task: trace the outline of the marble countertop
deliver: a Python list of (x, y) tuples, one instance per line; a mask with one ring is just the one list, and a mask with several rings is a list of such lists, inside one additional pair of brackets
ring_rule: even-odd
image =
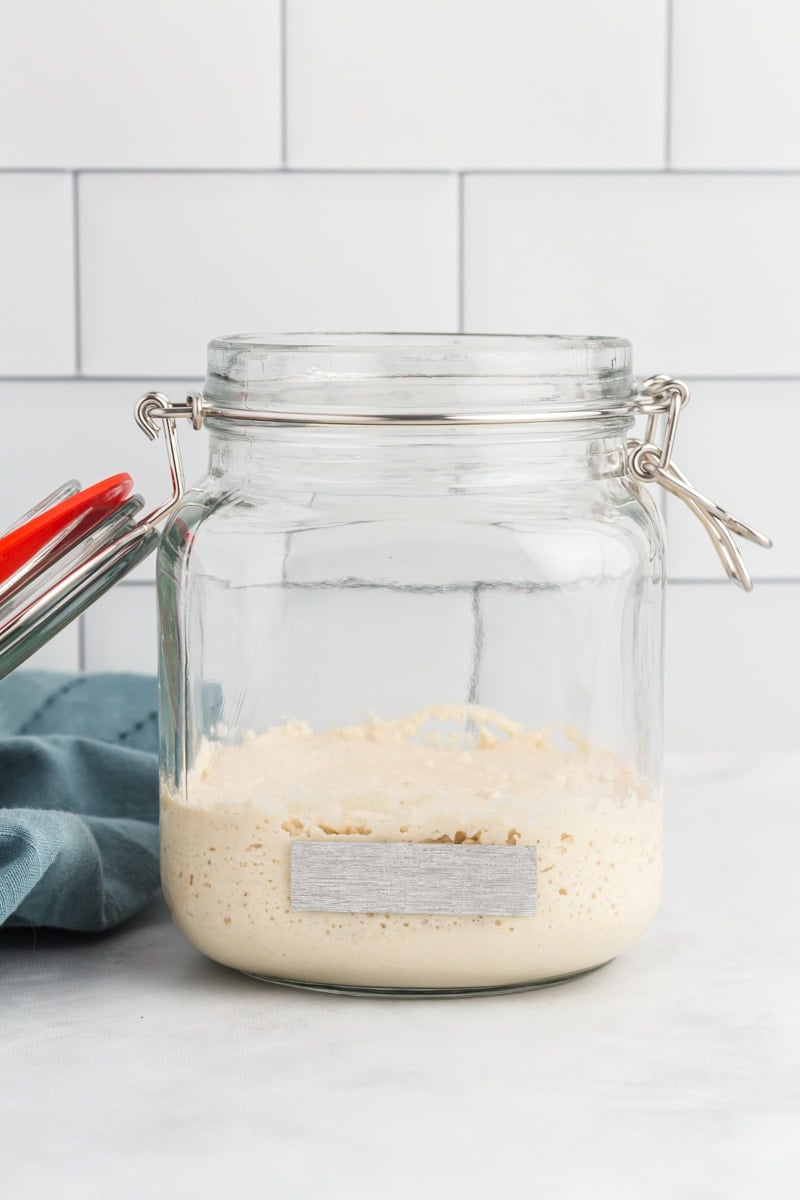
[(668, 782), (666, 881), (662, 914), (643, 941), (607, 968), (563, 986), (510, 996), (428, 1001), (366, 1000), (305, 993), (258, 983), (202, 959), (175, 931), (160, 900), (124, 929), (102, 937), (69, 937), (20, 930), (0, 933), (0, 1174), (4, 1194), (15, 1199), (194, 1200), (222, 1196), (243, 1200), (429, 1199), (568, 1200), (782, 1200), (800, 1194), (800, 957), (796, 922), (800, 911), (800, 757), (692, 757), (672, 759)]

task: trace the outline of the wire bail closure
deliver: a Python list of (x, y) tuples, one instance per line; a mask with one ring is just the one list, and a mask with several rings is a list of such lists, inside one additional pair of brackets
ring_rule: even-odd
[[(596, 420), (628, 414), (647, 416), (643, 438), (627, 441), (627, 471), (637, 483), (657, 483), (685, 503), (703, 525), (729, 578), (750, 592), (753, 582), (731, 533), (767, 549), (772, 547), (771, 539), (747, 525), (698, 491), (672, 460), (679, 419), (691, 396), (684, 382), (661, 374), (646, 379), (627, 409), (493, 414), (375, 414), (309, 413), (285, 411), (227, 410), (210, 407), (200, 393), (189, 393), (184, 403), (173, 404), (160, 392), (148, 392), (137, 402), (135, 414), (138, 425), (152, 441), (158, 435), (158, 422), (164, 423), (167, 454), (172, 484), (172, 497), (147, 517), (148, 525), (164, 518), (178, 505), (186, 487), (176, 432), (175, 419), (191, 419), (194, 430), (202, 429), (205, 417), (277, 425), (407, 425), (411, 426), (517, 424)], [(663, 419), (663, 435), (658, 439), (658, 425)]]
[[(660, 375), (646, 379), (639, 390), (639, 411), (648, 416), (643, 440), (628, 440), (628, 471), (633, 478), (642, 483), (658, 482), (670, 493), (683, 501), (705, 528), (728, 577), (747, 591), (752, 591), (752, 580), (739, 550), (732, 538), (731, 532), (764, 548), (771, 548), (772, 540), (731, 514), (697, 490), (672, 460), (679, 417), (690, 400), (689, 389), (683, 381)], [(662, 415), (666, 421), (660, 445), (656, 439), (657, 426)]]

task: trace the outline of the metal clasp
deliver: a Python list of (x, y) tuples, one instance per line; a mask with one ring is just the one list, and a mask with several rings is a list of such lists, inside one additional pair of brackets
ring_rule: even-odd
[[(672, 460), (679, 417), (690, 398), (689, 388), (682, 381), (665, 376), (652, 376), (641, 385), (637, 405), (637, 410), (648, 417), (642, 441), (634, 438), (628, 442), (628, 471), (637, 481), (647, 483), (658, 482), (668, 491), (682, 500), (698, 518), (706, 530), (728, 576), (746, 591), (752, 590), (752, 580), (731, 534), (735, 534), (764, 548), (772, 547), (771, 540), (725, 510), (697, 490)], [(663, 435), (659, 443), (657, 437), (658, 423), (664, 419)]]
[[(728, 576), (746, 591), (752, 590), (752, 581), (731, 533), (766, 548), (771, 548), (771, 540), (725, 510), (697, 490), (675, 464), (673, 454), (679, 417), (691, 398), (684, 382), (665, 376), (654, 376), (643, 382), (634, 405), (636, 411), (647, 417), (643, 438), (628, 440), (627, 467), (632, 478), (642, 483), (658, 483), (688, 506), (704, 526)], [(180, 501), (185, 485), (175, 423), (176, 419), (191, 419), (194, 429), (201, 429), (206, 415), (225, 415), (240, 419), (307, 424), (373, 421), (373, 417), (322, 416), (302, 413), (234, 411), (226, 414), (207, 406), (200, 394), (190, 393), (184, 403), (173, 404), (162, 393), (150, 392), (142, 396), (136, 407), (136, 421), (150, 439), (157, 437), (159, 422), (163, 423), (172, 487), (172, 496), (146, 517), (143, 524), (153, 525), (170, 513)], [(513, 414), (510, 420), (564, 419), (564, 413)], [(481, 415), (477, 418), (438, 418), (432, 423), (458, 423), (459, 419), (489, 424), (499, 418)], [(580, 411), (569, 414), (572, 419), (594, 418), (597, 414)], [(386, 418), (375, 415), (374, 423), (386, 423)], [(663, 420), (664, 426), (660, 440), (657, 429)]]
[(184, 404), (174, 404), (160, 392), (148, 392), (141, 397), (135, 408), (135, 418), (139, 426), (150, 440), (155, 440), (159, 431), (157, 421), (163, 422), (168, 461), (172, 486), (172, 496), (147, 516), (143, 523), (152, 525), (164, 518), (178, 505), (185, 491), (185, 478), (175, 422), (176, 418), (190, 418), (195, 429), (201, 429), (203, 424), (202, 397), (198, 394), (190, 392)]

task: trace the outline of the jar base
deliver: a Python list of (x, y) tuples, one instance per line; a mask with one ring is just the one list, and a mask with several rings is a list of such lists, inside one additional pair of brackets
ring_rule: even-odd
[(538, 981), (492, 986), (441, 988), (427, 988), (377, 987), (327, 984), (263, 975), (247, 971), (240, 973), (261, 982), (315, 992), (337, 995), (366, 998), (409, 999), (427, 999), (490, 996), (537, 990), (569, 982), (599, 970), (614, 960), (609, 960), (580, 970)]

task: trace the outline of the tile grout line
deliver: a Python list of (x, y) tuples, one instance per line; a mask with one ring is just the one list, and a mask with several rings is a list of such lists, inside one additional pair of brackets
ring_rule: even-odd
[(457, 331), (460, 333), (464, 332), (465, 300), (465, 245), (464, 172), (459, 172), (457, 176), (457, 261), (456, 265), (457, 277)]
[(188, 373), (183, 375), (173, 375), (157, 372), (144, 372), (134, 375), (87, 375), (78, 373), (70, 375), (0, 375), (0, 384), (11, 383), (59, 383), (126, 383), (147, 384), (156, 379), (161, 383), (173, 383), (190, 384), (195, 387), (201, 387), (204, 380), (200, 377), (192, 378)]
[(666, 0), (666, 46), (665, 69), (665, 117), (664, 140), (664, 158), (666, 170), (672, 172), (672, 104), (673, 82), (673, 61), (674, 13), (674, 0)]
[(735, 375), (701, 374), (689, 372), (684, 372), (684, 378), (693, 383), (793, 383), (800, 382), (800, 375)]
[(280, 143), (281, 169), (286, 171), (288, 152), (288, 114), (287, 99), (288, 95), (287, 78), (287, 0), (280, 0), (279, 11), (279, 52), (280, 56), (279, 79), (280, 129)]
[[(204, 380), (200, 377), (192, 377), (190, 373), (177, 375), (154, 371), (143, 371), (137, 374), (127, 374), (99, 375), (77, 373), (69, 375), (48, 375), (0, 374), (0, 384), (11, 383), (128, 383), (147, 384), (156, 381), (167, 384), (172, 383), (190, 384), (195, 387), (201, 386)], [(691, 384), (716, 383), (771, 384), (800, 384), (800, 375), (701, 375), (683, 371), (682, 377)], [(637, 372), (637, 378), (643, 376), (646, 372)]]
[(72, 205), (73, 227), (72, 233), (73, 249), (73, 293), (74, 315), (74, 351), (76, 376), (80, 376), (82, 369), (82, 335), (80, 231), (79, 194), (79, 175), (78, 171), (72, 171)]
[(480, 599), (480, 584), (472, 588), (472, 601), (471, 606), (473, 621), (473, 636), (472, 659), (467, 702), (471, 704), (477, 703), (479, 695), (484, 636), (483, 614)]
[[(723, 575), (695, 577), (669, 576), (667, 581), (669, 586), (718, 586), (730, 585), (730, 581)], [(776, 576), (772, 577), (754, 577), (754, 587), (771, 586), (800, 586), (800, 576)], [(156, 578), (147, 579), (122, 579), (114, 586), (120, 589), (156, 589)], [(476, 613), (480, 610), (480, 600), (478, 593), (480, 585), (471, 589), (473, 593), (473, 606)], [(283, 578), (278, 583), (286, 583), (287, 579)]]
[(106, 167), (76, 166), (71, 168), (13, 167), (0, 167), (0, 175), (29, 174), (129, 175), (138, 177), (160, 175), (230, 175), (253, 176), (312, 175), (324, 176), (353, 175), (391, 176), (395, 175), (448, 176), (459, 170), (466, 178), (470, 175), (496, 177), (508, 176), (555, 177), (662, 177), (666, 176), (689, 177), (800, 177), (800, 168), (778, 168), (650, 167), (484, 167), (456, 168), (452, 164), (438, 167), (362, 167), (340, 166), (336, 167), (292, 166), (278, 164), (271, 167), (214, 167), (208, 166), (186, 167)]
[[(717, 576), (697, 577), (668, 576), (668, 583), (669, 587), (696, 586), (732, 586), (732, 581), (723, 573)], [(787, 586), (800, 587), (800, 576), (780, 576), (768, 577), (753, 576), (753, 584), (754, 590), (766, 586)]]

